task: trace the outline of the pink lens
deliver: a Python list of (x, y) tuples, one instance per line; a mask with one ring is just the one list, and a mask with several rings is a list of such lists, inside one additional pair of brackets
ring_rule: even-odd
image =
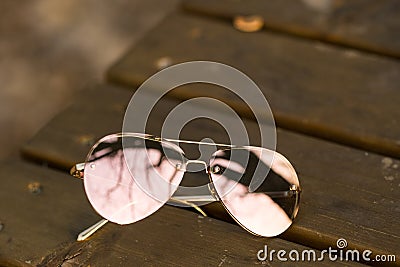
[[(87, 159), (85, 166), (84, 177), (84, 185), (87, 196), (94, 209), (103, 217), (113, 222), (120, 224), (129, 224), (140, 220), (152, 214), (165, 204), (175, 191), (182, 179), (184, 172), (176, 167), (183, 165), (179, 163), (180, 157), (170, 160), (165, 155), (164, 150), (169, 151), (173, 150), (173, 146), (168, 144), (165, 149), (165, 143), (156, 141), (146, 140), (144, 137), (112, 135), (104, 138), (97, 143), (93, 148)], [(180, 155), (180, 151), (174, 151), (174, 154)]]
[(285, 231), (291, 224), (297, 212), (299, 199), (299, 181), (295, 171), (291, 164), (280, 154), (270, 150), (261, 148), (247, 147), (247, 148), (224, 150), (220, 150), (214, 153), (210, 163), (210, 173), (214, 187), (220, 199), (233, 218), (248, 231), (261, 236), (270, 237), (278, 235)]

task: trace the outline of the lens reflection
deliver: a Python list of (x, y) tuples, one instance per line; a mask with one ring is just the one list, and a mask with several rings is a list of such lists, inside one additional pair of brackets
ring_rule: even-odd
[[(141, 137), (113, 135), (99, 141), (94, 147), (88, 157), (85, 165), (84, 180), (85, 190), (89, 200), (96, 211), (103, 217), (113, 222), (121, 224), (129, 224), (140, 220), (155, 212), (172, 196), (182, 179), (184, 172), (176, 167), (182, 165), (180, 151), (176, 150), (173, 144), (149, 140)], [(123, 149), (122, 142), (128, 145)], [(158, 198), (153, 197), (154, 193)], [(153, 195), (147, 193), (151, 191)]]
[(291, 164), (281, 154), (267, 149), (250, 147), (245, 148), (222, 150), (215, 152), (210, 162), (210, 175), (217, 194), (225, 207), (236, 221), (249, 231), (258, 235), (269, 237), (278, 235), (286, 230), (291, 224), (297, 212), (299, 197), (299, 182), (295, 171)]

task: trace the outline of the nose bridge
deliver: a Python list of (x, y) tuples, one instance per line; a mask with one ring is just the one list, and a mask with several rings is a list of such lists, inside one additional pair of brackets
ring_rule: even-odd
[(206, 162), (201, 160), (187, 160), (185, 164), (185, 168), (186, 167), (190, 164), (200, 164), (204, 165), (204, 166), (206, 170), (208, 166)]

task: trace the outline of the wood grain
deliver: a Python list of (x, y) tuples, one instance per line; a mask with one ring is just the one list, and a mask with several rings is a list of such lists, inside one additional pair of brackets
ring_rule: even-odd
[[(236, 225), (201, 216), (185, 210), (167, 206), (140, 222), (126, 226), (121, 226), (110, 223), (86, 241), (76, 243), (75, 238), (79, 232), (99, 219), (86, 200), (81, 181), (63, 173), (54, 171), (47, 168), (20, 162), (5, 162), (0, 165), (0, 180), (5, 189), (0, 196), (0, 217), (3, 227), (0, 232), (0, 266), (128, 266), (149, 265), (178, 266), (209, 265), (214, 266), (231, 265), (235, 266), (261, 264), (256, 253), (267, 245), (269, 250), (273, 249), (277, 250), (282, 249), (288, 251), (295, 249), (302, 251), (310, 248), (277, 238), (265, 239), (252, 236)], [(39, 194), (33, 194), (27, 189), (30, 182), (40, 182), (42, 190)], [(272, 262), (264, 262), (268, 265), (280, 266), (286, 264), (276, 259)], [(357, 266), (355, 263), (338, 263), (334, 265), (346, 265)], [(299, 262), (295, 265), (308, 266), (308, 262)], [(327, 260), (321, 264), (327, 266), (333, 264)]]
[[(54, 249), (65, 244), (76, 240), (78, 233), (100, 218), (92, 209), (85, 196), (82, 182), (77, 179), (73, 179), (62, 173), (43, 167), (20, 162), (3, 162), (0, 166), (0, 178), (2, 191), (0, 195), (0, 219), (4, 227), (0, 232), (0, 264), (21, 266), (26, 265), (36, 265), (48, 254)], [(41, 192), (36, 194), (30, 192), (28, 185), (35, 182), (40, 183)]]
[[(277, 238), (267, 240), (251, 236), (244, 232), (240, 227), (210, 218), (199, 216), (190, 212), (166, 206), (149, 217), (132, 225), (126, 226), (108, 225), (99, 233), (86, 242), (74, 243), (66, 247), (61, 251), (44, 259), (40, 266), (55, 265), (65, 262), (72, 264), (84, 265), (104, 266), (108, 264), (112, 266), (155, 266), (159, 265), (166, 266), (222, 266), (227, 265), (238, 266), (262, 264), (257, 258), (257, 252), (265, 246), (278, 250), (282, 249), (286, 250), (297, 249), (301, 251), (309, 248)], [(275, 260), (263, 263), (275, 266), (282, 266), (286, 263)], [(345, 263), (338, 262), (334, 265), (356, 265), (352, 262)], [(325, 260), (321, 265), (328, 265), (333, 264)], [(77, 255), (67, 260), (65, 255)], [(295, 263), (306, 267), (307, 262)]]
[[(279, 129), (278, 134), (278, 151), (286, 155), (298, 171), (304, 192), (298, 218), (292, 226), (282, 237), (291, 241), (322, 250), (329, 246), (336, 247), (337, 238), (346, 238), (351, 249), (369, 249), (380, 254), (395, 254), (399, 258), (400, 230), (398, 220), (400, 213), (398, 206), (399, 197), (398, 190), (400, 161), (355, 149)], [(21, 150), (25, 157), (50, 164), (55, 164), (66, 169), (76, 162), (83, 161), (89, 146), (76, 141), (82, 135), (91, 135), (97, 138), (107, 133), (120, 131), (123, 114), (123, 108), (129, 101), (131, 94), (128, 90), (106, 86), (101, 86), (90, 91), (46, 126)], [(217, 128), (213, 130), (205, 122), (189, 124), (185, 138), (192, 136), (192, 140), (207, 135), (214, 140), (223, 140), (225, 137), (222, 131)], [(160, 102), (159, 109), (151, 121), (150, 131), (155, 134), (161, 127), (165, 114), (179, 101), (175, 100), (165, 99)], [(251, 136), (257, 135), (256, 124), (248, 120), (244, 120)], [(220, 213), (212, 214), (219, 209), (210, 209), (211, 216), (223, 218)]]
[[(136, 87), (157, 71), (156, 61), (168, 56), (173, 64), (193, 60), (209, 60), (228, 64), (243, 71), (256, 82), (268, 100), (273, 112), (278, 126), (310, 135), (371, 151), (395, 157), (400, 157), (400, 110), (397, 105), (400, 101), (400, 62), (367, 55), (357, 51), (342, 49), (309, 41), (300, 40), (267, 32), (249, 33), (240, 33), (225, 23), (183, 14), (173, 14), (151, 32), (110, 69), (108, 76), (111, 81)], [(175, 98), (186, 99), (197, 96), (207, 96), (216, 98), (229, 104), (245, 117), (252, 118), (252, 114), (240, 100), (224, 89), (212, 85), (199, 84), (190, 86), (181, 86), (170, 92)], [(265, 107), (252, 107), (262, 115)]]
[(231, 20), (238, 15), (258, 15), (264, 17), (265, 29), (292, 34), (296, 36), (308, 38), (345, 46), (391, 57), (400, 58), (400, 37), (396, 33), (400, 31), (400, 19), (398, 15), (400, 8), (399, 2), (395, 0), (376, 1), (372, 0), (330, 0), (326, 1), (294, 0), (273, 0), (268, 1), (250, 0), (227, 0), (219, 1), (185, 0), (183, 4), (184, 9), (200, 14)]

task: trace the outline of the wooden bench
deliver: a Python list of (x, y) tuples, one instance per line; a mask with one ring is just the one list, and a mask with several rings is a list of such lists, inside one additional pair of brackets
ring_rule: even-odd
[[(399, 108), (400, 63), (396, 59), (400, 50), (395, 35), (390, 39), (385, 28), (371, 26), (361, 11), (354, 20), (354, 26), (371, 28), (372, 37), (366, 37), (350, 31), (338, 30), (344, 27), (339, 17), (330, 15), (323, 27), (312, 21), (309, 8), (293, 8), (293, 17), (272, 15), (286, 3), (273, 1), (260, 8), (258, 2), (220, 1), (184, 1), (184, 11), (177, 11), (168, 17), (125, 55), (107, 73), (108, 80), (117, 85), (96, 85), (80, 94), (75, 103), (59, 114), (22, 148), (22, 156), (32, 162), (5, 162), (0, 165), (0, 178), (4, 189), (0, 197), (0, 265), (30, 266), (89, 265), (211, 265), (215, 266), (256, 264), (281, 265), (294, 263), (280, 261), (262, 262), (257, 259), (257, 252), (267, 245), (269, 249), (299, 250), (336, 248), (338, 238), (345, 238), (348, 243), (347, 249), (371, 250), (374, 255), (395, 255), (398, 261), (383, 263), (389, 266), (398, 266), (400, 257), (399, 193), (400, 177)], [(134, 91), (144, 80), (160, 69), (156, 62), (163, 57), (175, 64), (191, 60), (213, 60), (237, 67), (254, 79), (268, 99), (277, 121), (277, 150), (290, 160), (298, 172), (303, 190), (300, 211), (293, 225), (283, 234), (275, 238), (261, 238), (250, 235), (226, 216), (219, 204), (214, 204), (204, 207), (210, 217), (202, 217), (193, 210), (167, 206), (142, 221), (126, 226), (109, 224), (85, 242), (74, 241), (79, 232), (99, 219), (85, 197), (82, 182), (65, 173), (73, 164), (83, 161), (91, 145), (99, 138), (110, 133), (120, 132), (125, 109)], [(222, 89), (214, 86), (202, 84), (184, 86), (176, 89), (159, 103), (148, 124), (147, 132), (158, 136), (167, 113), (179, 103), (195, 96), (215, 97), (228, 103), (241, 115), (249, 133), (252, 144), (258, 145), (259, 141), (253, 116), (240, 100)], [(182, 132), (182, 138), (198, 140), (207, 136), (218, 142), (226, 142), (227, 137), (221, 129), (200, 121), (192, 121)], [(242, 13), (263, 15), (265, 22), (265, 31), (243, 34), (232, 27), (230, 19)], [(342, 6), (334, 8), (336, 13), (350, 12), (362, 4), (366, 13), (397, 6), (392, 0), (373, 5), (367, 0), (351, 4), (342, 0)], [(394, 27), (400, 25), (388, 10), (388, 15), (376, 19)], [(329, 261), (327, 257), (320, 265), (362, 265), (355, 262)], [(305, 261), (295, 265), (311, 265)], [(194, 183), (189, 176), (185, 183)], [(379, 262), (367, 262), (379, 266)], [(195, 179), (208, 179), (203, 176)]]
[[(400, 158), (400, 123), (396, 118), (400, 117), (400, 96), (398, 92), (400, 81), (400, 63), (396, 60), (366, 54), (359, 51), (335, 47), (313, 41), (306, 41), (270, 32), (240, 33), (228, 23), (188, 14), (177, 13), (169, 17), (154, 29), (109, 70), (108, 75), (109, 80), (123, 85), (138, 86), (157, 71), (157, 60), (168, 57), (174, 64), (192, 60), (211, 60), (234, 66), (243, 71), (255, 81), (268, 99), (275, 117), (277, 125), (283, 128), (330, 140), (347, 145)], [(249, 118), (251, 114), (237, 98), (229, 96), (233, 100), (227, 100), (226, 90), (212, 86), (197, 85), (188, 90), (184, 85), (173, 91), (172, 95), (181, 99), (202, 95), (215, 97), (226, 101), (237, 109), (244, 116)], [(184, 48), (175, 44), (184, 44)]]
[[(88, 264), (115, 265), (134, 265), (147, 263), (172, 265), (179, 264), (183, 265), (198, 264), (206, 265), (231, 264), (235, 265), (259, 263), (255, 254), (266, 245), (275, 250), (284, 249), (288, 251), (294, 249), (301, 251), (311, 248), (278, 238), (267, 240), (250, 235), (237, 225), (201, 216), (193, 212), (167, 206), (145, 220), (128, 226), (121, 226), (110, 224), (106, 226), (86, 242), (76, 242), (75, 238), (80, 231), (98, 220), (98, 215), (91, 208), (85, 196), (81, 182), (64, 173), (52, 171), (47, 168), (25, 163), (4, 164), (0, 167), (3, 184), (9, 189), (1, 197), (0, 201), (4, 226), (0, 240), (2, 250), (1, 259), (3, 264), (37, 264), (41, 266), (57, 266), (63, 263), (82, 265)], [(129, 99), (130, 93), (124, 89), (105, 87), (99, 87), (89, 91), (76, 103), (60, 114), (37, 135), (23, 150), (25, 156), (48, 163), (68, 168), (71, 164), (82, 160), (88, 149), (88, 136), (99, 137), (110, 131), (117, 131), (120, 126), (118, 120), (110, 119), (122, 114), (123, 107)], [(40, 183), (40, 192), (35, 194), (29, 191), (30, 183)], [(16, 193), (20, 197), (17, 203), (10, 205), (15, 198)], [(71, 145), (67, 151), (63, 147), (66, 141)], [(91, 126), (81, 120), (91, 120)], [(49, 144), (48, 134), (53, 137)], [(323, 264), (333, 264), (326, 260)]]
[(264, 18), (266, 30), (281, 33), (285, 33), (308, 40), (316, 40), (359, 50), (369, 53), (398, 58), (400, 57), (400, 36), (396, 34), (400, 29), (398, 13), (400, 9), (399, 3), (395, 0), (389, 0), (375, 1), (371, 0), (319, 1), (307, 1), (275, 0), (264, 2), (253, 0), (225, 0), (216, 2), (211, 0), (189, 0), (182, 3), (184, 8), (189, 11), (222, 19), (230, 20), (237, 15), (258, 15)]
[[(334, 247), (338, 238), (346, 237), (349, 248), (362, 250), (369, 249), (378, 254), (397, 253), (399, 237), (397, 235), (399, 228), (395, 201), (398, 194), (394, 189), (393, 181), (387, 181), (384, 177), (392, 176), (397, 178), (398, 172), (393, 166), (400, 163), (397, 159), (390, 159), (390, 166), (385, 166), (389, 158), (351, 148), (279, 129), (278, 134), (278, 150), (287, 156), (295, 166), (300, 176), (304, 192), (298, 219), (281, 238), (322, 250), (330, 246)], [(100, 86), (86, 93), (73, 105), (67, 110), (59, 115), (38, 133), (22, 150), (25, 157), (61, 167), (66, 170), (74, 163), (83, 161), (90, 146), (85, 137), (90, 136), (95, 140), (109, 133), (119, 131), (124, 110), (131, 96), (131, 92), (122, 88)], [(200, 137), (207, 133), (215, 140), (221, 140), (222, 132), (205, 130), (194, 123), (186, 132), (187, 136)], [(155, 114), (160, 116), (178, 103), (178, 101), (165, 99)], [(158, 120), (155, 116), (148, 133), (158, 134), (163, 120)], [(215, 209), (211, 209), (211, 216), (222, 218), (221, 214), (214, 214)], [(256, 126), (252, 121), (245, 121), (250, 128)], [(353, 168), (356, 163), (359, 168)], [(69, 144), (68, 149), (63, 145)]]

